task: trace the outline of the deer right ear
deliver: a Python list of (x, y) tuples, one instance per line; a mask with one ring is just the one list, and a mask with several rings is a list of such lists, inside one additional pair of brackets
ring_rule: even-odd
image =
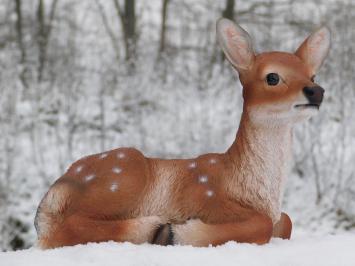
[(219, 43), (225, 54), (227, 58), (231, 63), (238, 71), (243, 70), (248, 70), (252, 65), (255, 59), (255, 55), (253, 50), (252, 45), (251, 39), (249, 35), (245, 30), (235, 23), (228, 19), (222, 18), (217, 21), (217, 36)]

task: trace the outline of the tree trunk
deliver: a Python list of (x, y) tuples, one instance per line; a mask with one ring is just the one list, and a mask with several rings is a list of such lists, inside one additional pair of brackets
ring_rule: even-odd
[(38, 4), (37, 13), (38, 28), (37, 37), (38, 49), (39, 53), (38, 60), (38, 82), (41, 82), (43, 78), (43, 72), (45, 64), (47, 60), (47, 48), (50, 35), (52, 27), (52, 23), (54, 18), (56, 7), (58, 0), (53, 0), (50, 11), (49, 19), (48, 23), (46, 23), (45, 18), (45, 6), (43, 0), (39, 0)]
[(170, 1), (171, 0), (163, 0), (162, 7), (162, 11), (161, 16), (162, 14), (161, 26), (160, 37), (159, 54), (162, 54), (165, 50), (165, 46), (166, 30), (167, 12), (168, 8), (167, 8)]
[(135, 57), (136, 53), (136, 23), (135, 4), (135, 0), (125, 0), (124, 3), (124, 12), (122, 9), (118, 1), (119, 0), (113, 0), (119, 19), (120, 18), (122, 26), (125, 46), (126, 55), (125, 58), (128, 62), (129, 60), (133, 66), (134, 61), (133, 63), (132, 59)]
[(226, 5), (224, 10), (223, 11), (222, 16), (225, 18), (232, 20), (234, 20), (234, 12), (235, 4), (235, 0), (226, 0)]
[(38, 4), (37, 13), (38, 30), (37, 34), (38, 34), (37, 38), (38, 46), (38, 81), (41, 82), (42, 78), (43, 71), (45, 58), (45, 38), (46, 40), (45, 31), (45, 23), (44, 19), (45, 13), (43, 0), (39, 0)]
[(111, 41), (115, 54), (117, 62), (121, 61), (120, 60), (120, 50), (119, 48), (117, 39), (111, 26), (110, 27), (110, 23), (105, 13), (104, 8), (100, 2), (101, 1), (97, 0), (95, 2), (97, 6), (99, 12), (103, 22), (104, 27)]
[(15, 5), (15, 11), (17, 15), (16, 27), (17, 33), (17, 39), (20, 52), (21, 55), (20, 60), (20, 64), (22, 68), (20, 74), (20, 78), (21, 82), (25, 88), (28, 88), (28, 85), (26, 77), (27, 68), (26, 63), (26, 56), (27, 58), (25, 46), (23, 40), (22, 16), (22, 11), (21, 7), (22, 3), (21, 0), (16, 0)]
[[(130, 48), (134, 48), (135, 44), (135, 38), (136, 40), (135, 31), (136, 24), (135, 11), (135, 0), (125, 0), (125, 20), (126, 36), (128, 40), (130, 43)], [(133, 55), (135, 50), (131, 49), (130, 54), (131, 55)]]

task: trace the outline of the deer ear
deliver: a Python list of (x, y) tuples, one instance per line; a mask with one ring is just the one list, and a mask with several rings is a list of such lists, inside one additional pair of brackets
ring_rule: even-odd
[(330, 30), (324, 26), (319, 29), (310, 35), (300, 46), (295, 53), (298, 57), (302, 59), (311, 69), (315, 74), (319, 70), (325, 59), (329, 51), (331, 39), (330, 38)]
[(248, 33), (242, 28), (236, 24), (232, 21), (224, 18), (222, 18), (217, 21), (217, 36), (219, 43), (225, 54), (227, 58), (231, 63), (238, 71), (243, 70), (248, 70), (252, 65), (255, 59), (255, 55), (253, 50), (252, 45), (251, 39)]

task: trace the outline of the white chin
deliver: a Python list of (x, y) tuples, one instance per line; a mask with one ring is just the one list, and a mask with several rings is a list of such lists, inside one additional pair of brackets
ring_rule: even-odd
[(319, 112), (319, 108), (313, 107), (302, 107), (300, 108), (296, 108), (296, 110), (294, 110), (298, 112), (299, 121), (300, 120), (305, 120), (311, 118), (313, 116), (318, 114)]

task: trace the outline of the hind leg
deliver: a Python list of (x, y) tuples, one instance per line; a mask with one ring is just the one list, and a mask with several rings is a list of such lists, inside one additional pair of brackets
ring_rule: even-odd
[(38, 243), (38, 247), (45, 249), (66, 246), (72, 246), (78, 244), (84, 244), (90, 242), (101, 242), (110, 241), (123, 242), (127, 241), (132, 243), (139, 244), (147, 242), (151, 242), (160, 223), (160, 217), (142, 217), (133, 219), (109, 221), (94, 220), (73, 215), (65, 219), (54, 231), (50, 232), (46, 235), (39, 236)]

